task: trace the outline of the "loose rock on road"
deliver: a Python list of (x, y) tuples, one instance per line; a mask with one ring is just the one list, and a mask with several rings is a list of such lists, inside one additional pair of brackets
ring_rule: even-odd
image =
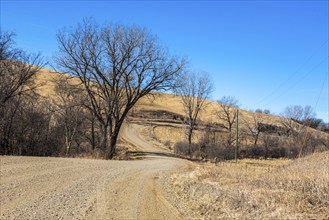
[[(188, 169), (188, 162), (175, 158), (163, 156), (148, 156), (141, 160), (125, 161), (110, 161), (86, 159), (59, 158), (23, 157), (0, 156), (1, 174), (0, 198), (1, 204), (0, 219), (179, 219), (184, 217), (171, 201), (178, 200), (174, 196), (167, 193), (169, 185), (167, 180), (173, 172)], [(123, 136), (146, 151), (163, 152), (153, 147), (139, 137), (132, 126), (123, 128)]]

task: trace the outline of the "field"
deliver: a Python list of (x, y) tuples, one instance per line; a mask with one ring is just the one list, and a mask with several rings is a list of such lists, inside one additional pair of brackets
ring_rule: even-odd
[(223, 162), (216, 165), (210, 164), (205, 165), (201, 164), (196, 167), (192, 172), (188, 172), (184, 174), (176, 174), (172, 176), (172, 182), (179, 194), (189, 205), (196, 214), (202, 216), (206, 219), (226, 218), (249, 219), (329, 219), (329, 151), (293, 161), (285, 160), (243, 160), (236, 164), (233, 162)]
[[(0, 161), (0, 206), (0, 219), (216, 219), (220, 218), (255, 219), (329, 219), (329, 152), (316, 153), (306, 157), (294, 160), (282, 159), (258, 160), (247, 159), (239, 160), (237, 164), (229, 160), (216, 163), (204, 162), (192, 162), (172, 154), (175, 143), (184, 140), (185, 132), (181, 117), (185, 114), (178, 95), (158, 93), (140, 100), (134, 108), (120, 131), (119, 154), (114, 161), (75, 158), (25, 157), (1, 156)], [(56, 100), (54, 81), (59, 80), (59, 75), (43, 68), (37, 78), (38, 92), (45, 97)], [(204, 132), (205, 123), (211, 122), (215, 124), (219, 122), (213, 115), (217, 102), (209, 102), (209, 108), (202, 112), (200, 119), (201, 123), (193, 138), (194, 143), (200, 140)], [(284, 119), (270, 115), (262, 115), (265, 124), (277, 125)], [(241, 120), (251, 121), (255, 113), (241, 110)], [(328, 137), (324, 132), (318, 135)], [(76, 157), (83, 157), (77, 153)]]
[(318, 153), (308, 157), (296, 160), (240, 160), (237, 165), (232, 161), (221, 162), (216, 164), (210, 163), (198, 163), (172, 157), (169, 151), (150, 144), (143, 136), (147, 135), (148, 127), (131, 124), (124, 127), (122, 135), (126, 142), (133, 144), (138, 153), (126, 161), (108, 161), (88, 159), (60, 158), (17, 157), (5, 156), (0, 157), (1, 167), (0, 171), (1, 175), (0, 195), (1, 205), (0, 219), (94, 219), (125, 218), (188, 219), (192, 218), (203, 219), (225, 218), (254, 219), (329, 219), (329, 152)]
[(131, 161), (109, 161), (86, 159), (21, 157), (0, 156), (1, 168), (1, 206), (0, 219), (116, 219), (120, 218), (165, 219), (209, 219), (224, 218), (253, 219), (329, 219), (329, 152), (317, 154), (296, 161), (282, 160), (242, 160), (236, 164), (232, 161), (222, 162), (217, 164), (205, 163), (195, 163), (180, 159), (169, 157), (159, 149), (151, 154), (149, 147), (143, 158)]

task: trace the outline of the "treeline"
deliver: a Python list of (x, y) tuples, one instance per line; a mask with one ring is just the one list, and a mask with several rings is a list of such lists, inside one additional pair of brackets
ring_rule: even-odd
[[(0, 154), (13, 155), (38, 155), (45, 156), (91, 154), (100, 156), (106, 159), (112, 159), (116, 152), (119, 132), (124, 121), (129, 112), (139, 99), (155, 91), (169, 90), (174, 87), (176, 81), (186, 64), (185, 59), (170, 54), (154, 35), (144, 28), (136, 26), (128, 26), (117, 24), (100, 26), (93, 19), (85, 19), (73, 28), (60, 30), (57, 35), (59, 49), (53, 61), (60, 72), (71, 74), (69, 75), (62, 74), (62, 79), (57, 81), (56, 90), (56, 96), (49, 99), (42, 97), (36, 93), (38, 86), (33, 79), (45, 63), (41, 55), (30, 55), (15, 46), (14, 34), (6, 32), (0, 33), (0, 135)], [(70, 81), (71, 76), (76, 79)]]
[[(328, 126), (320, 120), (315, 118), (315, 114), (310, 107), (290, 106), (283, 111), (282, 116), (276, 120), (267, 118), (267, 114), (259, 111), (246, 113), (240, 111), (239, 116), (238, 130), (236, 129), (238, 116), (237, 109), (232, 107), (238, 101), (231, 97), (225, 97), (217, 101), (217, 111), (213, 111), (213, 116), (220, 122), (214, 123), (205, 123), (198, 121), (199, 141), (192, 143), (184, 140), (173, 145), (177, 153), (196, 158), (216, 160), (227, 159), (235, 159), (236, 142), (238, 142), (238, 158), (255, 158), (259, 159), (278, 158), (294, 158), (310, 154), (321, 151), (329, 150), (328, 132), (326, 133)], [(296, 115), (301, 116), (297, 119)]]
[[(0, 98), (0, 154), (5, 155), (55, 156), (72, 155), (84, 153), (91, 153), (97, 144), (98, 136), (95, 121), (89, 111), (84, 107), (86, 98), (81, 91), (76, 91), (82, 87), (70, 85), (68, 76), (64, 75), (61, 79), (57, 80), (55, 90), (57, 96), (52, 99), (40, 96), (37, 92), (39, 85), (35, 80), (36, 74), (41, 71), (41, 66), (45, 65), (44, 59), (38, 54), (36, 55), (28, 54), (15, 46), (14, 37), (13, 33), (5, 32), (1, 32), (0, 39)], [(92, 147), (87, 146), (88, 141)]]
[[(185, 125), (186, 140), (176, 144), (175, 152), (193, 157), (231, 159), (234, 154), (234, 148), (237, 136), (240, 148), (239, 153), (240, 157), (255, 157), (260, 158), (287, 157), (291, 158), (319, 150), (328, 149), (328, 141), (323, 134), (310, 129), (316, 128), (326, 132), (329, 128), (316, 118), (310, 107), (291, 106), (285, 110), (285, 118), (276, 125), (269, 123), (263, 118), (271, 111), (258, 109), (249, 120), (240, 115), (240, 128), (236, 129), (238, 101), (234, 97), (225, 96), (217, 101), (217, 108), (212, 114), (220, 123), (203, 124), (199, 118), (201, 112), (209, 106), (208, 99), (213, 90), (213, 85), (208, 73), (192, 71), (186, 67), (186, 60), (176, 56), (171, 56), (158, 40), (144, 28), (134, 26), (114, 25), (99, 26), (92, 20), (85, 20), (73, 28), (60, 31), (57, 36), (59, 50), (55, 57), (54, 62), (59, 71), (63, 73), (56, 81), (55, 97), (42, 97), (37, 93), (39, 85), (35, 81), (36, 74), (41, 71), (46, 62), (40, 54), (31, 55), (16, 47), (14, 33), (0, 31), (0, 155), (60, 156), (90, 155), (111, 159), (116, 155), (119, 131), (125, 119), (138, 100), (154, 91), (172, 90), (181, 96), (185, 114), (182, 118)], [(204, 134), (196, 144), (191, 141), (195, 130), (200, 130), (200, 124)]]

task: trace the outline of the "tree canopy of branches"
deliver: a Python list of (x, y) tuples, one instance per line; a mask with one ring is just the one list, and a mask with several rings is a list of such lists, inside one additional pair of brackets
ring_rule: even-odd
[[(49, 121), (48, 115), (41, 112), (42, 107), (36, 103), (39, 97), (34, 93), (35, 85), (33, 79), (36, 74), (44, 63), (43, 58), (39, 55), (28, 54), (22, 50), (16, 47), (14, 39), (15, 33), (0, 31), (0, 154), (33, 155), (44, 155), (50, 152), (43, 147), (37, 148), (50, 140), (46, 135), (47, 129), (47, 125)], [(35, 132), (38, 127), (43, 131)]]
[(74, 141), (77, 142), (79, 138), (78, 137), (82, 130), (86, 129), (86, 125), (83, 123), (86, 119), (86, 115), (84, 111), (85, 97), (86, 95), (81, 91), (81, 87), (72, 84), (69, 80), (70, 78), (66, 75), (63, 74), (61, 78), (56, 82), (55, 89), (58, 98), (55, 102), (54, 107), (54, 111), (57, 117), (55, 118), (58, 120), (58, 124), (62, 124), (64, 128), (65, 143), (66, 151), (65, 155), (67, 156), (69, 155)]
[(187, 132), (187, 136), (189, 144), (191, 146), (192, 138), (192, 134), (195, 129), (197, 124), (197, 120), (200, 113), (207, 105), (206, 99), (208, 99), (213, 90), (213, 85), (210, 79), (208, 74), (205, 72), (200, 73), (190, 72), (185, 72), (181, 78), (176, 88), (176, 92), (181, 96), (182, 100), (182, 104), (183, 104), (186, 117), (185, 121), (188, 127)]
[(185, 64), (184, 60), (169, 55), (167, 51), (161, 46), (156, 37), (149, 33), (146, 29), (133, 26), (126, 26), (118, 24), (108, 25), (101, 27), (91, 20), (85, 20), (70, 30), (62, 29), (57, 36), (59, 47), (59, 53), (56, 59), (56, 62), (62, 71), (77, 76), (80, 80), (89, 97), (89, 107), (101, 125), (102, 127), (102, 139), (101, 148), (105, 150), (105, 159), (111, 159), (115, 152), (118, 135), (121, 127), (127, 114), (140, 98), (147, 95), (156, 90), (164, 90), (170, 88), (173, 82), (181, 71)]
[(232, 134), (237, 115), (236, 108), (239, 106), (238, 101), (236, 98), (229, 96), (224, 96), (219, 100), (217, 101), (219, 109), (215, 112), (216, 115), (220, 121), (224, 122), (224, 125), (228, 132), (228, 144), (230, 145), (233, 143), (234, 139)]
[(290, 105), (292, 106), (287, 106), (284, 110), (282, 114), (282, 116), (286, 118), (291, 119), (297, 122), (303, 122), (313, 118), (315, 118), (315, 114), (311, 106), (306, 105), (308, 106), (303, 107), (299, 105)]
[(249, 121), (245, 119), (243, 119), (245, 127), (246, 127), (247, 135), (251, 137), (254, 145), (257, 145), (259, 137), (262, 131), (263, 123), (264, 120), (263, 117), (262, 113), (256, 112), (257, 113), (252, 113), (252, 119)]
[(25, 53), (24, 51), (20, 49), (15, 47), (15, 43), (14, 39), (15, 35), (14, 33), (0, 31), (0, 36), (0, 99), (0, 105), (4, 105), (8, 100), (19, 95), (22, 95), (33, 89), (32, 86), (32, 77), (39, 71), (41, 67), (44, 63), (42, 58), (39, 54), (37, 55), (33, 55)]

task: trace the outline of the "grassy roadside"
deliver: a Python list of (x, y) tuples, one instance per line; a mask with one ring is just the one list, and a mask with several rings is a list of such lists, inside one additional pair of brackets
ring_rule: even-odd
[(212, 164), (198, 164), (192, 172), (181, 174), (176, 174), (172, 176), (172, 183), (179, 194), (188, 196), (182, 196), (198, 214), (208, 219), (227, 218), (252, 219), (329, 219), (329, 152), (323, 152), (292, 161), (286, 160), (270, 160), (266, 161), (258, 160), (243, 160), (236, 164), (229, 161), (220, 163), (216, 165)]

